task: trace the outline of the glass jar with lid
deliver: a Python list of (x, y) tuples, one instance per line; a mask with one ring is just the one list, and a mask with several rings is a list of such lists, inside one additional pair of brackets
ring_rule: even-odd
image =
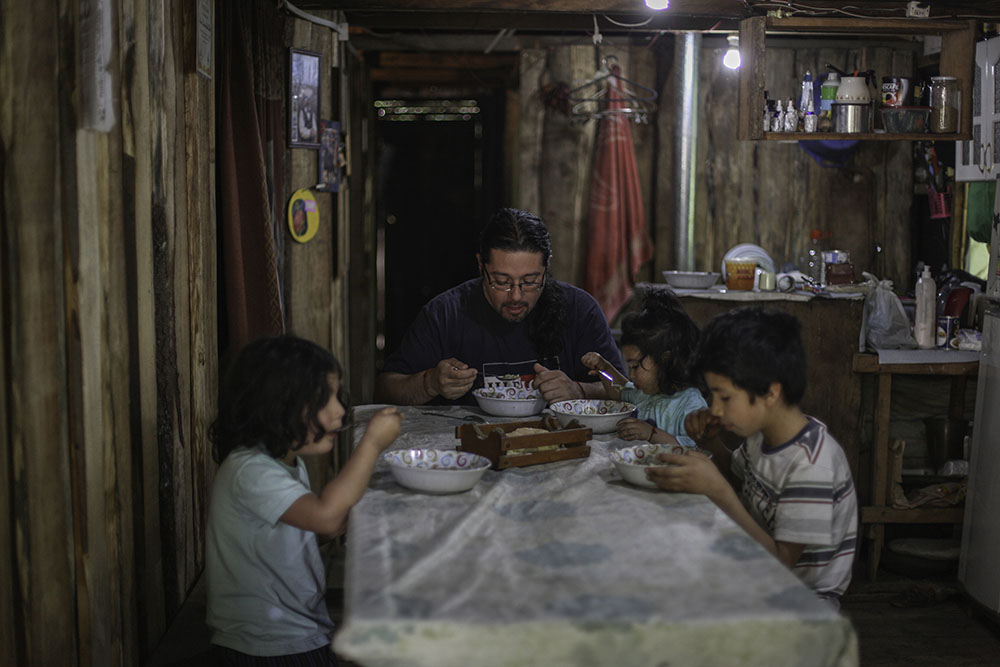
[(958, 131), (959, 108), (959, 101), (958, 78), (949, 76), (931, 77), (930, 92), (931, 111), (930, 118), (930, 131), (934, 133), (954, 133)]

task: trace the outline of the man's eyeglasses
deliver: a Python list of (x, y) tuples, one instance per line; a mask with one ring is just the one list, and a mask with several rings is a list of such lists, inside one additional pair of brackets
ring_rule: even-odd
[(483, 265), (483, 271), (489, 285), (493, 290), (501, 292), (512, 292), (515, 288), (519, 288), (523, 292), (536, 292), (542, 289), (544, 285), (544, 275), (542, 281), (522, 281), (518, 283), (508, 280), (498, 281), (494, 281), (488, 270)]

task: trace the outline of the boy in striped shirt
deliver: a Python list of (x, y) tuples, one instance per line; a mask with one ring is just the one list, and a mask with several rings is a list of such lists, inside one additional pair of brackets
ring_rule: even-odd
[[(789, 314), (757, 308), (740, 308), (715, 317), (704, 329), (693, 364), (695, 372), (702, 375), (711, 393), (711, 408), (688, 415), (685, 430), (714, 455), (712, 460), (693, 452), (685, 455), (661, 455), (661, 459), (676, 466), (649, 469), (647, 476), (665, 490), (704, 494), (818, 594), (837, 606), (851, 579), (858, 520), (857, 500), (850, 471), (844, 452), (823, 423), (803, 413), (798, 405), (805, 391), (805, 358), (799, 322)], [(717, 437), (723, 428), (745, 439), (735, 451), (730, 451)]]

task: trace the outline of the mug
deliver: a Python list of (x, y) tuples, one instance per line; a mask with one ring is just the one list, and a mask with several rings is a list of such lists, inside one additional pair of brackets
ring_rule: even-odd
[(754, 291), (774, 291), (776, 288), (776, 273), (757, 268), (755, 272), (754, 283)]

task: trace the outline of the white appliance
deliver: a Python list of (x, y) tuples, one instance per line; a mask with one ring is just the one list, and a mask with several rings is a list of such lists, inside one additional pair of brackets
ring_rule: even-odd
[(966, 591), (972, 598), (994, 612), (1000, 613), (1000, 483), (1000, 281), (998, 274), (1000, 267), (1000, 189), (994, 210), (987, 292), (988, 303), (984, 318), (973, 433), (970, 450), (970, 470), (968, 491), (965, 507), (961, 552), (958, 576)]

